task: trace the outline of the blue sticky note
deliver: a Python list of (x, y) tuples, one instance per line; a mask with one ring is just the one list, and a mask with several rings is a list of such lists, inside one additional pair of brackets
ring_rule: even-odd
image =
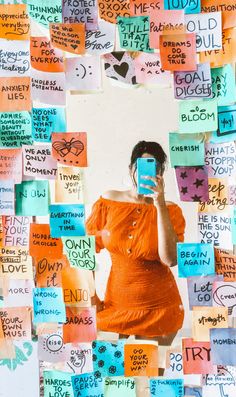
[(189, 309), (192, 310), (193, 306), (212, 306), (212, 286), (214, 281), (223, 281), (223, 276), (217, 275), (210, 275), (208, 276), (198, 276), (188, 277), (187, 279), (188, 293), (189, 305)]
[(62, 204), (58, 205), (50, 205), (50, 227), (51, 237), (74, 236), (85, 236), (86, 233), (85, 228), (85, 208), (83, 204)]
[(201, 0), (164, 0), (164, 9), (167, 10), (184, 10), (185, 14), (193, 14), (200, 13), (201, 11)]
[(236, 101), (236, 100), (235, 77), (233, 68), (231, 64), (224, 65), (226, 66), (211, 69), (212, 83), (213, 98), (217, 100), (219, 106), (220, 105), (227, 105)]
[(8, 180), (0, 180), (0, 215), (14, 215), (15, 213), (15, 193), (14, 180)]
[(106, 341), (101, 341), (97, 340), (92, 343), (93, 353), (93, 365), (95, 373), (100, 373), (100, 376), (104, 377), (109, 376), (111, 377), (116, 376), (120, 376), (124, 375), (124, 345), (125, 341), (119, 340), (115, 343), (110, 342)]
[(78, 375), (72, 376), (72, 384), (74, 395), (74, 397), (103, 397), (104, 395), (104, 378), (101, 377), (95, 372), (91, 373), (89, 373)]
[(155, 378), (157, 379), (152, 378), (154, 379), (150, 379), (150, 388), (151, 396), (158, 397), (180, 397), (184, 396), (184, 380), (180, 378), (179, 379)]
[(50, 200), (49, 188), (49, 184), (47, 180), (31, 180), (29, 181), (24, 181), (20, 184), (15, 184), (15, 191), (16, 205), (15, 214), (21, 216), (44, 216), (48, 215), (49, 206)]
[(232, 141), (236, 140), (236, 131), (229, 134), (221, 134), (218, 129), (218, 131), (214, 131), (211, 135), (210, 139), (210, 143), (223, 143)]
[(65, 323), (66, 321), (66, 313), (65, 306), (63, 298), (63, 292), (62, 288), (54, 287), (50, 287), (46, 288), (33, 288), (33, 310), (34, 316), (33, 323)]
[(201, 397), (202, 397), (202, 387), (196, 387), (198, 386), (194, 387), (186, 386), (184, 388), (184, 395), (188, 396)]
[(177, 243), (177, 253), (178, 273), (179, 277), (184, 277), (206, 275), (215, 274), (214, 253), (214, 249), (212, 244), (198, 243)]
[(66, 131), (66, 125), (65, 108), (32, 108), (32, 134), (34, 141), (39, 142), (51, 142), (51, 136), (52, 132), (62, 132)]
[(235, 352), (236, 338), (236, 328), (216, 328), (214, 329), (210, 329), (210, 335), (211, 357), (212, 363), (216, 365), (221, 365), (236, 366), (236, 356)]

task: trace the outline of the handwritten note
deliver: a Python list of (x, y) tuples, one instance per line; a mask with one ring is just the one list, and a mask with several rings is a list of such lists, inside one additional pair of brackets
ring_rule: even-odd
[(192, 243), (177, 243), (177, 261), (178, 265), (179, 277), (185, 277), (197, 275), (207, 275), (215, 273), (214, 264), (214, 252), (212, 244)]
[(210, 101), (181, 101), (179, 107), (179, 128), (180, 132), (185, 133), (190, 133), (192, 132), (196, 133), (201, 132), (212, 131), (216, 130), (218, 125), (217, 110), (217, 100), (212, 100)]
[(86, 30), (93, 29), (97, 29), (98, 10), (97, 1), (98, 0), (93, 0), (89, 3), (85, 0), (80, 1), (79, 4), (75, 1), (76, 2), (72, 2), (69, 0), (64, 0), (63, 3), (62, 9), (63, 21), (65, 23), (85, 23), (86, 29)]
[(0, 250), (0, 256), (1, 260), (0, 269), (0, 273), (1, 277), (16, 279), (33, 279), (32, 261), (27, 249), (23, 249), (18, 247), (2, 247)]
[(67, 346), (63, 343), (62, 332), (60, 327), (57, 332), (50, 333), (38, 336), (38, 356), (39, 360), (46, 361), (51, 363), (62, 362), (68, 359), (69, 357)]
[(222, 307), (228, 307), (228, 312), (229, 316), (231, 316), (235, 317), (236, 297), (236, 283), (234, 282), (216, 281), (213, 284), (213, 306)]
[(229, 135), (229, 139), (235, 140), (234, 136), (236, 133), (236, 105), (231, 105), (233, 106), (222, 106), (218, 107), (218, 134), (221, 136), (225, 136)]
[(69, 354), (69, 357), (65, 363), (64, 370), (73, 374), (82, 374), (89, 373), (93, 372), (92, 349), (91, 343), (78, 343), (76, 344), (67, 344), (67, 350)]
[(34, 259), (34, 263), (36, 271), (35, 279), (36, 283), (36, 286), (41, 288), (44, 287), (62, 287), (62, 273), (63, 269), (69, 267), (69, 263), (65, 255), (58, 259), (45, 256), (39, 256)]
[(181, 0), (177, 2), (174, 0), (164, 0), (164, 8), (168, 10), (173, 10), (184, 9), (185, 13), (187, 14), (191, 14), (200, 13), (201, 9), (201, 1), (199, 0), (189, 0), (185, 1)]
[(92, 373), (77, 375), (71, 377), (74, 395), (75, 396), (87, 397), (85, 396), (93, 397), (98, 397), (98, 396), (102, 397), (104, 394), (104, 379), (101, 377), (92, 372)]
[(30, 62), (29, 58), (30, 54), (29, 41), (27, 40), (23, 41), (13, 40), (6, 40), (2, 39), (4, 40), (0, 40), (0, 44), (1, 48), (0, 53), (0, 69), (1, 77), (11, 77), (30, 76)]
[(32, 181), (23, 181), (22, 183), (15, 186), (16, 204), (16, 215), (25, 216), (43, 216), (48, 215), (48, 210), (50, 198), (49, 195), (49, 186), (48, 181), (36, 180)]
[(61, 23), (59, 24), (50, 24), (50, 36), (53, 47), (60, 49), (64, 51), (73, 53), (79, 55), (84, 54), (85, 50), (85, 23)]
[(236, 206), (236, 185), (228, 185), (228, 195), (229, 205), (231, 205)]
[(228, 308), (222, 307), (199, 307), (195, 306), (197, 307), (193, 307), (192, 316), (192, 336), (194, 341), (203, 342), (210, 342), (210, 328), (228, 328)]
[(160, 49), (161, 65), (164, 70), (173, 71), (194, 71), (197, 69), (196, 58), (196, 39), (195, 34), (176, 34), (168, 35), (164, 34), (160, 36)]
[(153, 344), (125, 344), (124, 348), (125, 368), (125, 376), (147, 376), (151, 377), (158, 376), (158, 346)]
[(210, 275), (208, 276), (188, 277), (187, 279), (188, 293), (189, 307), (191, 311), (193, 307), (194, 306), (211, 306), (212, 304), (212, 292), (213, 282), (217, 280), (221, 280), (223, 276), (214, 275)]
[(14, 181), (12, 180), (3, 180), (1, 181), (0, 182), (0, 215), (14, 215), (15, 209), (15, 198), (14, 185)]
[(65, 62), (66, 62), (66, 88), (71, 90), (86, 91), (95, 91), (101, 89), (101, 64), (99, 56), (93, 55), (95, 56), (85, 57), (87, 56), (76, 58), (67, 58)]
[(29, 231), (31, 219), (31, 217), (17, 216), (3, 216), (2, 218), (3, 236), (3, 246), (15, 246), (28, 247), (29, 243)]
[(50, 229), (52, 237), (71, 236), (85, 236), (85, 210), (83, 204), (60, 204), (62, 205), (56, 204), (58, 205), (50, 205)]
[(53, 47), (50, 41), (47, 37), (42, 37), (32, 36), (30, 39), (30, 56), (31, 66), (35, 69), (40, 71), (51, 72), (64, 72), (63, 51), (60, 50)]
[(72, 237), (62, 238), (64, 248), (68, 258), (71, 266), (75, 268), (79, 268), (89, 270), (96, 270), (95, 243), (95, 236), (85, 236), (83, 237)]
[(20, 149), (0, 149), (0, 180), (14, 180), (15, 183), (20, 183), (22, 179), (22, 150)]
[(197, 70), (192, 72), (174, 72), (174, 95), (176, 99), (191, 99), (208, 98), (212, 98), (213, 94), (212, 91), (212, 87), (211, 72), (209, 63), (206, 63), (197, 65)]
[(214, 246), (223, 248), (227, 249), (231, 249), (232, 245), (230, 237), (231, 235), (231, 228), (230, 219), (229, 215), (225, 214), (218, 214), (216, 213), (212, 214), (202, 213), (198, 213), (198, 238), (201, 243), (209, 243), (214, 245)]
[(97, 340), (92, 343), (93, 360), (93, 364), (94, 372), (99, 371), (102, 377), (110, 376), (114, 377), (115, 376), (124, 376), (124, 340), (119, 340), (115, 342), (103, 341)]
[(131, 16), (135, 16), (150, 15), (151, 11), (154, 10), (160, 10), (164, 8), (163, 0), (159, 0), (156, 2), (151, 4), (149, 1), (145, 0), (130, 0), (130, 14)]
[(208, 374), (208, 373), (212, 374), (217, 373), (217, 368), (213, 364), (211, 354), (211, 349), (210, 342), (197, 342), (190, 338), (182, 338), (183, 360), (183, 370), (184, 374)]
[(5, 4), (0, 6), (0, 37), (9, 40), (28, 40), (30, 35), (30, 27), (29, 16), (27, 13), (27, 9), (25, 4)]
[(150, 52), (151, 50), (149, 44), (149, 39), (150, 21), (148, 16), (129, 17), (129, 18), (118, 16), (117, 19), (119, 34), (120, 42), (120, 46), (126, 50), (135, 51), (141, 51)]
[(4, 337), (8, 340), (8, 339), (13, 340), (31, 340), (31, 320), (30, 311), (28, 307), (13, 307), (7, 308), (3, 307), (5, 308), (0, 309), (0, 317), (2, 324), (2, 328), (4, 333)]
[(102, 0), (98, 0), (99, 12), (100, 18), (104, 19), (106, 21), (115, 24), (117, 23), (117, 17), (120, 16), (125, 17), (129, 17), (130, 15), (130, 5), (128, 0), (108, 0), (106, 1)]
[(29, 111), (31, 108), (30, 85), (30, 77), (3, 77), (0, 81), (0, 104), (2, 112), (23, 111)]
[(216, 273), (220, 275), (223, 275), (224, 279), (225, 283), (226, 282), (236, 281), (236, 256), (229, 252), (225, 250), (217, 249), (215, 249), (215, 254), (216, 262), (215, 267), (216, 265)]
[(214, 329), (210, 330), (211, 352), (212, 356), (212, 360), (214, 364), (221, 365), (236, 366), (236, 357), (234, 353), (234, 349), (233, 347), (236, 343), (236, 328), (223, 328), (221, 329)]
[(42, 179), (55, 179), (57, 174), (57, 162), (52, 158), (51, 147), (50, 145), (46, 145), (28, 146), (24, 145), (22, 151), (23, 149), (23, 171), (24, 175)]
[(234, 27), (235, 25), (234, 10), (235, 12), (235, 0), (227, 0), (227, 4), (224, 0), (201, 0), (201, 12), (206, 12), (221, 11), (222, 13), (222, 19), (223, 27), (224, 29)]
[(35, 224), (30, 224), (30, 240), (29, 251), (31, 256), (34, 257), (45, 256), (51, 258), (62, 258), (63, 252), (63, 247), (61, 239), (52, 238), (50, 234), (50, 228), (49, 224)]
[(96, 311), (94, 307), (89, 308), (67, 307), (66, 310), (66, 322), (63, 326), (63, 337), (64, 343), (91, 342), (97, 338), (96, 321)]
[(226, 64), (233, 62), (236, 56), (235, 54), (236, 42), (236, 33), (235, 29), (227, 29), (222, 31), (222, 49), (205, 51), (200, 53), (200, 62), (210, 62), (212, 68), (213, 67), (218, 67), (223, 66)]
[(87, 136), (85, 132), (77, 132), (73, 133), (67, 132), (65, 133), (52, 133), (52, 154), (55, 159), (60, 163), (67, 165), (79, 167), (87, 167)]
[(49, 104), (54, 106), (57, 105), (61, 105), (61, 106), (65, 105), (66, 100), (65, 83), (65, 73), (46, 73), (33, 69), (32, 68), (31, 81), (31, 86), (32, 98), (34, 101), (38, 101), (42, 103)]
[(178, 188), (181, 201), (196, 202), (202, 201), (206, 201), (209, 197), (208, 188), (208, 175), (206, 167), (193, 167), (187, 166), (185, 167), (175, 167), (175, 171)]
[(33, 280), (19, 280), (9, 279), (9, 282), (6, 296), (4, 296), (4, 306), (7, 307), (19, 307), (28, 306), (28, 307), (32, 306), (32, 290), (34, 286)]
[(236, 154), (235, 145), (232, 141), (227, 143), (218, 144), (210, 143), (206, 143), (205, 150), (205, 163), (207, 167), (209, 177), (219, 178), (224, 177), (229, 177), (235, 175), (236, 171)]
[(63, 269), (61, 274), (63, 291), (64, 301), (67, 306), (75, 305), (81, 307), (91, 307), (91, 295), (90, 290), (91, 278), (91, 274), (78, 269), (68, 267)]
[(32, 108), (32, 134), (34, 141), (39, 142), (51, 142), (51, 135), (53, 131), (64, 132), (66, 128), (65, 109), (61, 108), (49, 107), (51, 108)]
[(227, 210), (228, 204), (228, 187), (227, 182), (228, 184), (227, 178), (209, 178), (209, 183), (208, 187), (209, 195), (209, 199), (205, 202), (200, 202), (199, 205), (199, 212), (222, 212)]
[(136, 395), (136, 388), (135, 379), (131, 377), (117, 377), (113, 380), (112, 378), (106, 378), (104, 388), (106, 397), (118, 397), (122, 395), (124, 396), (131, 397), (135, 397)]
[(45, 371), (44, 369), (43, 373), (44, 395), (44, 397), (54, 397), (59, 396), (72, 397), (73, 395), (72, 383), (71, 378), (71, 374), (56, 370), (50, 370)]
[(204, 157), (204, 143), (203, 138), (201, 134), (191, 134), (191, 137), (189, 134), (169, 133), (169, 145), (171, 165), (172, 167), (179, 166), (202, 166), (205, 164)]
[(103, 54), (112, 52), (114, 47), (115, 39), (115, 25), (102, 20), (100, 20), (99, 23), (99, 27), (95, 30), (86, 30), (85, 45), (86, 53), (93, 55), (94, 54)]
[(159, 54), (140, 53), (134, 60), (135, 70), (137, 83), (146, 84), (151, 83), (149, 84), (169, 85), (171, 80), (171, 76), (170, 72), (162, 69)]
[(183, 376), (183, 363), (182, 350), (179, 348), (171, 348), (167, 350), (166, 355), (166, 363), (165, 376), (169, 378), (178, 378), (179, 376)]
[(213, 98), (217, 98), (218, 105), (227, 105), (236, 101), (236, 97), (235, 80), (234, 72), (232, 66), (228, 64), (223, 67), (211, 69), (212, 80)]
[(27, 3), (29, 15), (41, 25), (47, 28), (48, 28), (50, 23), (57, 23), (62, 21), (62, 11), (61, 0), (54, 0), (50, 1), (50, 5), (47, 0), (37, 0), (37, 4), (36, 5), (34, 0), (27, 0)]
[(196, 48), (197, 52), (213, 50), (218, 50), (222, 48), (222, 29), (221, 12), (214, 12), (210, 13), (202, 14), (197, 14), (185, 15), (185, 20), (186, 28), (187, 32), (192, 33), (196, 33)]
[(57, 178), (55, 184), (55, 202), (60, 203), (58, 202), (69, 203), (77, 203), (84, 204), (84, 175), (83, 170), (75, 167), (68, 167), (58, 166)]
[(183, 397), (184, 395), (184, 386), (183, 379), (175, 379), (160, 378), (156, 379), (150, 379), (150, 392), (152, 397), (165, 397), (169, 396), (178, 397)]
[(54, 287), (50, 287), (46, 288), (33, 288), (33, 307), (34, 311), (33, 320), (34, 323), (54, 323), (60, 322), (65, 323), (66, 319), (65, 306), (63, 301), (63, 297), (62, 288)]
[(185, 31), (184, 24), (184, 12), (181, 10), (177, 10), (172, 11), (166, 10), (159, 10), (155, 9), (151, 9), (150, 16), (150, 47), (158, 49), (159, 47), (159, 43), (160, 35), (163, 34), (180, 33)]
[(5, 113), (0, 113), (0, 133), (1, 131), (0, 140), (0, 146), (4, 147), (13, 148), (21, 147), (23, 145), (32, 144), (33, 142), (31, 131), (31, 117), (29, 112), (7, 112)]

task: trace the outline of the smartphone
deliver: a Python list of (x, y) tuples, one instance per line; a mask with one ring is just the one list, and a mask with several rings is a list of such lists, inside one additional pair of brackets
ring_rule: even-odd
[(153, 186), (155, 186), (154, 185), (153, 181), (144, 179), (143, 180), (142, 176), (149, 176), (156, 177), (157, 173), (157, 163), (155, 159), (156, 158), (138, 158), (137, 161), (137, 190), (138, 194), (153, 194), (153, 192), (149, 189), (139, 186), (142, 184)]

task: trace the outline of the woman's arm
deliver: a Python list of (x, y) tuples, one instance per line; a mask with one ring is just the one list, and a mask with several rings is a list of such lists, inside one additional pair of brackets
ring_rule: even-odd
[(164, 194), (164, 182), (163, 177), (157, 175), (156, 178), (148, 177), (144, 178), (149, 179), (155, 183), (155, 187), (150, 187), (150, 185), (142, 185), (145, 187), (155, 192), (149, 196), (153, 198), (154, 205), (157, 209), (157, 218), (158, 240), (158, 251), (160, 260), (168, 266), (175, 266), (177, 263), (177, 254), (176, 243), (178, 242), (178, 238), (175, 232), (172, 224), (170, 218), (169, 213), (165, 199)]

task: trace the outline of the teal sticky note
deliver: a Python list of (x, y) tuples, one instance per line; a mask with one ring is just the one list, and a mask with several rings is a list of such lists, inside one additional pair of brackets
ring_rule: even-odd
[(184, 380), (180, 378), (181, 379), (177, 379), (157, 378), (158, 379), (152, 378), (154, 379), (150, 379), (150, 392), (152, 397), (183, 397), (184, 395)]
[(93, 373), (89, 373), (78, 375), (73, 376), (71, 377), (72, 381), (72, 385), (74, 394), (74, 397), (103, 397), (104, 395), (104, 378), (100, 377), (94, 372)]
[(20, 112), (0, 112), (0, 146), (6, 148), (17, 148), (23, 145), (30, 145), (33, 143), (32, 132), (31, 117), (30, 113), (26, 111)]
[(27, 6), (28, 12), (31, 18), (33, 19), (41, 25), (47, 28), (49, 28), (49, 23), (61, 23), (62, 21), (62, 1), (60, 0), (50, 0), (50, 2), (47, 0), (37, 0), (37, 2), (34, 1), (36, 0), (27, 0)]
[(201, 166), (205, 164), (205, 157), (204, 159), (205, 153), (203, 135), (201, 134), (189, 134), (169, 133), (169, 146), (171, 165), (172, 167), (179, 166)]
[(66, 124), (65, 109), (57, 107), (58, 108), (52, 107), (54, 108), (32, 108), (32, 136), (35, 142), (51, 142), (51, 136), (52, 132), (62, 132), (66, 131)]
[(232, 227), (232, 242), (235, 246), (236, 242), (236, 208), (234, 208), (234, 210), (233, 215), (231, 219)]
[[(236, 105), (231, 105), (233, 106), (219, 106), (218, 109), (218, 130), (221, 135), (228, 135), (235, 134), (236, 132)], [(230, 138), (233, 140), (235, 139)]]
[(164, 0), (164, 9), (167, 10), (184, 10), (185, 14), (193, 14), (200, 13), (201, 11), (201, 0), (186, 0), (182, 1), (170, 0)]
[(58, 205), (50, 205), (50, 231), (52, 237), (73, 236), (85, 236), (85, 208), (83, 204), (62, 204)]
[(235, 77), (233, 68), (231, 64), (224, 65), (226, 66), (211, 69), (212, 83), (213, 98), (214, 98), (218, 101), (218, 105), (228, 105), (235, 102), (236, 100), (236, 99)]
[(66, 311), (64, 302), (63, 297), (63, 292), (62, 288), (56, 287), (49, 287), (45, 288), (33, 288), (33, 323), (66, 323)]
[(221, 134), (218, 129), (217, 131), (212, 132), (211, 135), (210, 139), (210, 143), (223, 143), (227, 142), (234, 141), (236, 140), (236, 131), (232, 133), (228, 134)]
[(73, 391), (72, 387), (71, 374), (69, 373), (56, 370), (44, 370), (43, 373), (44, 395), (44, 397), (56, 397), (60, 396), (67, 397), (73, 397)]
[(202, 276), (210, 275), (215, 273), (214, 249), (212, 244), (198, 243), (177, 243), (177, 255), (178, 273), (179, 277), (199, 276), (204, 275)]
[(109, 377), (105, 378), (105, 392), (104, 396), (107, 397), (122, 397), (120, 396), (129, 397), (136, 397), (136, 388), (135, 379), (131, 377), (123, 377), (119, 376), (121, 377)]
[(118, 15), (117, 20), (121, 49), (122, 48), (126, 50), (134, 51), (153, 52), (149, 45), (149, 41), (150, 21), (148, 16), (124, 17), (119, 17)]
[(98, 374), (103, 377), (115, 377), (124, 375), (124, 346), (125, 340), (119, 340), (115, 343), (116, 342), (103, 341), (97, 340), (92, 342), (93, 356), (93, 363), (94, 371)]
[(44, 216), (48, 215), (49, 211), (50, 196), (49, 191), (49, 184), (47, 180), (32, 180), (28, 181), (24, 181), (20, 184), (15, 184), (15, 199), (16, 197), (15, 213), (16, 215), (25, 216)]
[(203, 132), (214, 131), (218, 128), (217, 107), (217, 100), (193, 101), (180, 101), (179, 108), (179, 131), (182, 133), (196, 133)]

